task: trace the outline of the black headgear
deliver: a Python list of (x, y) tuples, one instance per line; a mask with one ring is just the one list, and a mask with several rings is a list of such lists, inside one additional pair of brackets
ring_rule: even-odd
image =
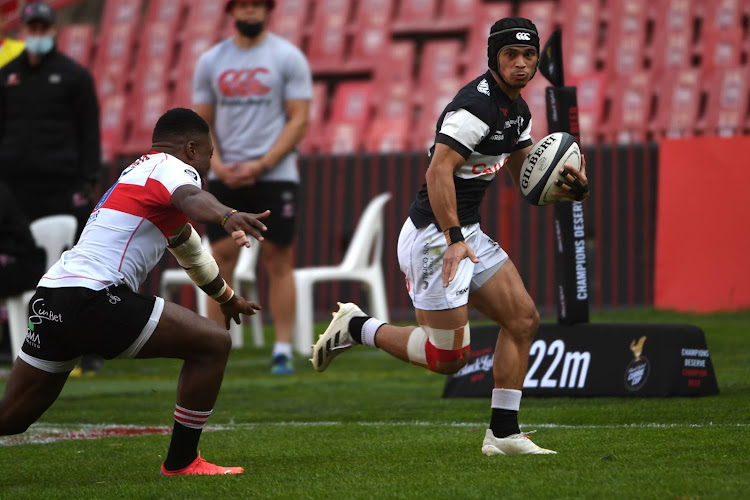
[(498, 56), (501, 50), (507, 46), (525, 46), (534, 47), (539, 55), (540, 46), (539, 37), (536, 27), (533, 22), (525, 18), (519, 17), (510, 17), (501, 19), (494, 23), (490, 30), (488, 41), (488, 67), (499, 74), (498, 61)]

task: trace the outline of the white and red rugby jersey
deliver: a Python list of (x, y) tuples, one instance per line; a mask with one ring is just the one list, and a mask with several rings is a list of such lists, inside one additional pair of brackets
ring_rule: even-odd
[(166, 153), (152, 152), (141, 157), (123, 171), (116, 183), (105, 193), (92, 212), (77, 244), (70, 250), (63, 253), (61, 257), (40, 280), (38, 286), (51, 288), (70, 287), (82, 287), (99, 290), (111, 285), (125, 284), (135, 292), (151, 270), (161, 258), (168, 244), (168, 238), (189, 221), (186, 215), (171, 204), (171, 196), (178, 187), (185, 185), (191, 185), (201, 188), (201, 178), (193, 167)]

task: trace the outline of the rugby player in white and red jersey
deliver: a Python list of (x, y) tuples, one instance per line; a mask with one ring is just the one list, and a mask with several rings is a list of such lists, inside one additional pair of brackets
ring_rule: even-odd
[[(260, 241), (266, 227), (260, 220), (270, 215), (239, 212), (220, 203), (212, 194), (202, 190), (202, 179), (209, 171), (213, 147), (207, 123), (191, 109), (178, 108), (167, 111), (154, 126), (152, 150), (130, 165), (96, 205), (77, 244), (67, 252), (43, 276), (29, 305), (29, 324), (26, 339), (11, 372), (0, 407), (0, 435), (21, 434), (45, 412), (58, 397), (70, 373), (82, 355), (93, 353), (106, 358), (175, 358), (184, 360), (178, 383), (173, 432), (167, 456), (161, 467), (162, 475), (203, 475), (243, 473), (242, 467), (218, 467), (202, 459), (197, 449), (200, 436), (217, 398), (231, 346), (228, 330), (230, 319), (239, 322), (240, 314), (253, 315), (261, 307), (236, 295), (219, 274), (218, 265), (204, 247), (188, 220), (223, 226), (238, 245), (249, 246), (248, 234)], [(220, 304), (227, 328), (160, 297), (137, 293), (140, 286), (167, 248), (197, 285)]]

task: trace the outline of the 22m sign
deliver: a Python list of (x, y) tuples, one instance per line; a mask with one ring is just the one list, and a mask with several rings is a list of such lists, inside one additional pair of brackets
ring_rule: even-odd
[[(590, 352), (580, 352), (576, 351), (566, 352), (565, 341), (557, 339), (549, 344), (543, 340), (536, 340), (532, 345), (529, 356), (531, 362), (523, 384), (523, 388), (584, 388), (587, 376), (591, 358)], [(549, 365), (542, 376), (541, 369), (543, 362), (545, 366), (548, 361)], [(537, 377), (541, 376), (541, 380)]]

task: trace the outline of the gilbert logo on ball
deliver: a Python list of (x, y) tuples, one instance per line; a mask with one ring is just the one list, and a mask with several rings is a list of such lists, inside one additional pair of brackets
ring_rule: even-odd
[(566, 132), (556, 132), (546, 136), (536, 143), (527, 155), (521, 167), (520, 186), (522, 195), (530, 204), (542, 206), (561, 200), (552, 193), (560, 189), (554, 183), (563, 177), (558, 172), (566, 164), (580, 170), (581, 164), (581, 155), (579, 147), (573, 136)]

